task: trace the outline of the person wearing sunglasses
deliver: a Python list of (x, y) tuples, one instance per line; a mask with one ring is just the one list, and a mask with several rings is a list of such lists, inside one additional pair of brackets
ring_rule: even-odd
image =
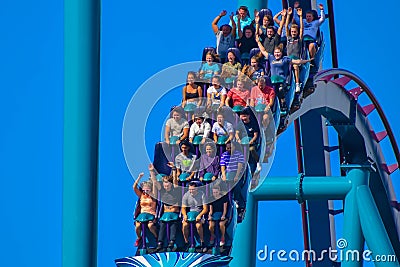
[[(148, 226), (151, 233), (157, 238), (158, 232), (157, 234), (157, 229), (155, 223), (156, 210), (157, 202), (152, 196), (155, 189), (153, 191), (153, 184), (149, 181), (145, 181), (141, 183), (139, 189), (138, 185), (141, 179), (144, 175), (143, 171), (138, 176), (133, 185), (133, 189), (135, 193), (139, 199), (139, 204), (140, 212), (135, 221), (135, 227), (137, 238), (136, 243), (135, 241), (135, 246), (139, 246), (142, 239), (141, 226), (140, 220), (141, 222), (144, 219), (149, 219)], [(154, 168), (151, 163), (149, 166), (149, 170), (151, 173)]]

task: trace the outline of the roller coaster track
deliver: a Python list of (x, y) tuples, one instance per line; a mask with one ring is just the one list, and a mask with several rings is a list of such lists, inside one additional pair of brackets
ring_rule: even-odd
[[(349, 71), (342, 69), (329, 69), (318, 72), (314, 77), (315, 91), (304, 100), (299, 110), (287, 116), (287, 125), (295, 121), (295, 128), (299, 129), (298, 121), (309, 112), (315, 112), (327, 120), (325, 126), (332, 126), (337, 132), (341, 140), (341, 146), (344, 156), (344, 162), (340, 162), (342, 167), (358, 165), (363, 166), (368, 165), (372, 166), (370, 171), (369, 187), (383, 223), (386, 232), (397, 258), (400, 256), (400, 244), (399, 240), (400, 226), (399, 218), (400, 213), (390, 175), (399, 169), (400, 156), (397, 144), (389, 123), (380, 105), (369, 87), (356, 75)], [(267, 187), (271, 186), (268, 176), (264, 182), (264, 193), (256, 192), (261, 190), (257, 189), (251, 193), (257, 201), (276, 199), (297, 199), (296, 195), (291, 198), (284, 197), (268, 196)], [(394, 164), (389, 164), (385, 161), (380, 144), (388, 136), (396, 160)], [(384, 131), (376, 133), (373, 129), (368, 117), (375, 109), (385, 129)], [(361, 106), (358, 102), (359, 96), (365, 93), (372, 104)], [(329, 232), (321, 232), (326, 236), (320, 240), (338, 240), (333, 229)], [(296, 141), (298, 149), (299, 170), (302, 170), (302, 155), (301, 150), (306, 148)], [(313, 227), (309, 227), (309, 232), (304, 232), (304, 238), (309, 240), (309, 236), (314, 231)], [(323, 150), (331, 152), (339, 148), (338, 146), (333, 147), (325, 146)], [(246, 228), (256, 226), (256, 218), (252, 218), (253, 224), (249, 226), (249, 221), (245, 222)], [(317, 263), (312, 266), (332, 266), (332, 263)], [(341, 213), (326, 209), (324, 213), (334, 215)], [(303, 130), (295, 135), (310, 135)], [(316, 211), (312, 208), (308, 208), (307, 215)], [(237, 235), (242, 235), (240, 224)], [(302, 229), (307, 229), (308, 221), (304, 224)], [(237, 257), (234, 244), (233, 257)], [(232, 266), (240, 266), (234, 260)], [(304, 242), (308, 250), (308, 242)], [(242, 238), (236, 238), (242, 243)], [(323, 244), (327, 247), (331, 244)], [(392, 266), (398, 266), (397, 262)], [(325, 139), (324, 144), (329, 142)], [(327, 135), (322, 138), (327, 139)], [(302, 186), (301, 181), (298, 186)], [(251, 266), (255, 265), (255, 260)], [(302, 216), (304, 222), (305, 216)], [(313, 246), (311, 241), (311, 250)]]
[[(342, 140), (346, 163), (351, 164), (363, 164), (367, 160), (372, 163), (376, 170), (375, 172), (371, 172), (370, 185), (370, 189), (374, 198), (389, 237), (398, 259), (400, 255), (400, 244), (399, 242), (400, 224), (397, 219), (399, 215), (398, 205), (390, 176), (394, 172), (399, 169), (400, 157), (399, 149), (392, 130), (382, 108), (378, 102), (371, 89), (358, 76), (351, 72), (343, 69), (329, 69), (320, 72), (314, 76), (314, 82), (317, 89), (311, 97), (305, 100), (301, 108), (289, 118), (289, 122), (312, 109), (318, 110), (320, 114), (326, 118), (328, 124), (333, 126), (337, 131)], [(388, 136), (396, 162), (390, 165), (386, 162), (379, 143)], [(367, 117), (375, 110), (376, 110), (385, 129), (384, 131), (376, 133)], [(359, 96), (364, 93), (372, 103), (362, 107), (358, 102)], [(334, 236), (330, 240), (337, 240)], [(353, 140), (352, 137), (358, 137)]]

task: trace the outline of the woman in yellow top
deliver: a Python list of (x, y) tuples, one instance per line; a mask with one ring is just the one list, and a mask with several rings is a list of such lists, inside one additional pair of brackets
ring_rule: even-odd
[[(141, 183), (142, 191), (138, 187), (139, 180), (144, 176), (144, 172), (140, 173), (133, 186), (134, 191), (138, 197), (140, 202), (140, 213), (136, 219), (135, 224), (137, 239), (134, 246), (138, 246), (140, 244), (142, 237), (141, 229), (141, 225), (140, 221), (149, 220), (148, 227), (152, 234), (157, 238), (157, 231), (155, 223), (156, 209), (157, 203), (155, 199), (150, 195), (154, 188), (154, 183), (147, 181)], [(150, 173), (153, 169), (154, 171), (154, 166), (150, 163), (149, 168)]]

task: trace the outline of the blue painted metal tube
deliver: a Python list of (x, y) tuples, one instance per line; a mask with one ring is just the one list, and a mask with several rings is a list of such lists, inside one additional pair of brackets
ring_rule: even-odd
[(100, 68), (99, 64), (100, 44), (100, 0), (64, 0), (64, 136), (63, 159), (63, 199), (62, 240), (62, 267), (97, 267), (97, 181), (99, 102), (99, 86)]
[(250, 193), (247, 199), (246, 208), (246, 214), (244, 219), (242, 223), (238, 224), (236, 229), (231, 256), (233, 257), (230, 267), (256, 266), (256, 252), (257, 230), (258, 210), (258, 206), (257, 202), (254, 198), (251, 193)]
[(357, 188), (358, 204), (359, 216), (360, 216), (362, 232), (364, 233), (365, 238), (368, 248), (372, 253), (368, 259), (373, 259), (376, 267), (396, 267), (400, 266), (398, 259), (396, 259), (394, 250), (392, 246), (389, 238), (372, 195), (368, 186), (364, 185)]
[(364, 185), (368, 183), (369, 173), (368, 169), (364, 167), (356, 167), (347, 170), (347, 178), (351, 180), (353, 184), (353, 188), (347, 195), (345, 199), (344, 211), (343, 234), (344, 243), (343, 248), (344, 255), (350, 255), (342, 259), (342, 267), (361, 267), (363, 262), (359, 259), (354, 259), (349, 253), (354, 250), (358, 255), (362, 255), (364, 240), (363, 234), (361, 228), (359, 214), (359, 210), (357, 204), (357, 186)]
[[(346, 195), (350, 190), (352, 185), (349, 179), (345, 177), (304, 177), (300, 187), (300, 179), (297, 177), (267, 177), (264, 181), (252, 194), (255, 199), (260, 201), (265, 200), (297, 200), (300, 196), (303, 200), (320, 199), (344, 199)], [(299, 190), (301, 186), (303, 190)]]

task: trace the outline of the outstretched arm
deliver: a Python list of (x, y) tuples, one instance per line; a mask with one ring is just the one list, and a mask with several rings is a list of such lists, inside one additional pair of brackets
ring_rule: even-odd
[(178, 180), (177, 169), (173, 162), (169, 162), (168, 161), (167, 166), (171, 168), (172, 172), (173, 182), (174, 187), (177, 187), (178, 185)]
[(234, 39), (235, 37), (236, 39), (236, 29), (237, 27), (235, 22), (233, 18), (234, 14), (233, 11), (230, 16), (230, 20), (232, 27), (232, 29), (231, 33)]
[(256, 29), (255, 32), (257, 34), (261, 35), (262, 33), (262, 31), (259, 26), (259, 16), (257, 12), (257, 15), (256, 15), (254, 20), (255, 22), (256, 27), (254, 28)]
[(308, 62), (310, 62), (315, 58), (310, 58), (312, 59), (303, 60), (305, 59), (293, 59), (291, 60), (291, 64), (304, 64)]
[(281, 11), (276, 14), (275, 15), (273, 18), (274, 22), (275, 22), (279, 25), (281, 22), (281, 20), (279, 20), (279, 16), (280, 16), (282, 11)]
[(139, 184), (140, 180), (144, 175), (143, 171), (142, 173), (139, 174), (133, 185), (133, 189), (136, 195), (140, 198), (142, 194), (143, 193), (139, 190), (138, 186), (138, 182)]
[(150, 174), (150, 178), (152, 182), (153, 186), (152, 191), (154, 196), (157, 195), (157, 191), (161, 189), (161, 186), (159, 182), (157, 181), (155, 173), (155, 169), (152, 163), (150, 163), (148, 167), (149, 172)]
[(287, 12), (286, 8), (285, 10), (284, 8), (281, 12), (282, 16), (282, 18), (279, 24), (279, 29), (278, 27), (277, 33), (280, 37), (282, 33), (282, 31), (283, 25), (286, 20)]
[(238, 36), (240, 38), (242, 38), (243, 34), (241, 27), (241, 23), (240, 20), (241, 20), (239, 16), (237, 16), (237, 19), (238, 23), (237, 21)]
[(227, 11), (226, 10), (222, 10), (218, 16), (214, 18), (214, 20), (212, 22), (212, 28), (215, 34), (219, 31), (218, 25), (217, 25), (220, 19), (227, 14)]
[(319, 24), (320, 25), (325, 21), (325, 17), (324, 8), (323, 4), (319, 4), (320, 13)]
[(292, 8), (290, 6), (287, 11), (287, 16), (285, 20), (285, 24), (286, 36), (290, 36), (289, 21), (289, 19), (291, 15), (293, 12)]
[(255, 38), (261, 53), (262, 53), (267, 59), (269, 54), (261, 43), (260, 39), (258, 34), (256, 34)]
[(301, 39), (303, 38), (304, 28), (304, 23), (302, 17), (302, 10), (303, 9), (299, 8), (297, 9), (297, 13), (300, 19), (300, 27), (299, 38)]

